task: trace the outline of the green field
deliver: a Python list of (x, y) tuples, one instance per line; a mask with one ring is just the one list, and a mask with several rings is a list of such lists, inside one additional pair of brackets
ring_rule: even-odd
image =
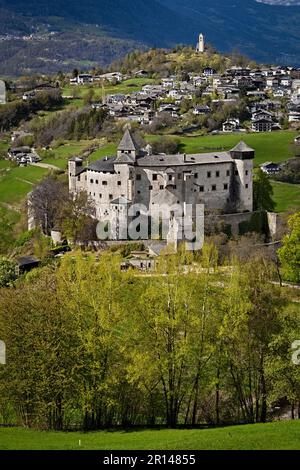
[(91, 161), (95, 161), (105, 157), (106, 156), (114, 156), (116, 153), (117, 149), (117, 145), (115, 144), (107, 144), (94, 152), (91, 154), (90, 159)]
[(300, 185), (292, 184), (277, 182), (272, 182), (272, 185), (274, 193), (273, 198), (276, 204), (276, 212), (280, 212), (293, 211), (300, 210)]
[(0, 161), (0, 203), (13, 204), (11, 205), (17, 204), (26, 197), (27, 193), (31, 191), (34, 185), (40, 181), (49, 171), (49, 170), (37, 167), (30, 166), (26, 167), (16, 167), (7, 161)]
[[(267, 161), (279, 162), (284, 161), (293, 156), (291, 145), (298, 132), (288, 131), (281, 131), (272, 133), (242, 134), (215, 135), (188, 137), (179, 137), (182, 145), (182, 151), (188, 154), (190, 153), (209, 152), (216, 150), (229, 150), (235, 146), (240, 140), (244, 140), (247, 144), (256, 150), (255, 164), (258, 165)], [(148, 136), (147, 139), (149, 142), (157, 140), (160, 136)]]
[(116, 431), (104, 431), (87, 433), (77, 432), (64, 433), (60, 432), (36, 431), (19, 428), (0, 428), (0, 450), (7, 450), (142, 450), (281, 450), (300, 450), (300, 421), (286, 421), (266, 424), (248, 425), (205, 430), (170, 430)]
[(78, 156), (86, 150), (90, 146), (92, 142), (84, 140), (85, 141), (70, 141), (58, 147), (53, 149), (54, 156), (43, 158), (43, 163), (54, 165), (61, 169), (66, 169), (68, 159), (74, 156)]

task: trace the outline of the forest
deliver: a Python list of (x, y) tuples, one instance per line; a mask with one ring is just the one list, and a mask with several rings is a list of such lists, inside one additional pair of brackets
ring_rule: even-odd
[(175, 255), (165, 255), (157, 258), (155, 271), (150, 275), (140, 275), (134, 271), (122, 272), (120, 268), (121, 257), (116, 253), (106, 252), (100, 255), (73, 253), (64, 256), (60, 263), (48, 264), (0, 291), (0, 335), (7, 347), (7, 365), (0, 368), (0, 421), (42, 429), (73, 429), (94, 430), (116, 426), (155, 425), (174, 427), (181, 425), (214, 425), (265, 422), (277, 416), (282, 406), (287, 407), (292, 418), (300, 416), (300, 368), (292, 363), (293, 344), (300, 336), (299, 295), (296, 289), (279, 287), (275, 264), (252, 251), (252, 256), (242, 262), (232, 256), (218, 268), (218, 252), (215, 246), (207, 244), (201, 252), (192, 254), (181, 251)]

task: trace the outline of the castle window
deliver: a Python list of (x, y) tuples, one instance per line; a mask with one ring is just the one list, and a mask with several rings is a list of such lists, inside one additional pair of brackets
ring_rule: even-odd
[(220, 177), (220, 172), (218, 171), (216, 171), (216, 177)]
[(204, 186), (200, 186), (199, 188), (199, 192), (204, 192)]
[(139, 190), (138, 189), (137, 194), (140, 194), (142, 192)]
[(194, 176), (195, 179), (198, 179), (198, 173), (195, 173)]
[(78, 176), (77, 179), (77, 181), (80, 181), (80, 176)]
[(111, 194), (109, 194), (109, 199), (112, 200), (113, 199), (113, 195)]
[(107, 181), (102, 181), (102, 185), (106, 186), (107, 185)]
[(246, 175), (246, 177), (249, 173), (247, 169), (245, 173)]
[(118, 181), (117, 184), (119, 186), (121, 186), (121, 181)]
[(153, 186), (151, 184), (149, 187), (149, 190), (152, 190), (153, 188)]
[(239, 174), (238, 170), (235, 170), (235, 175), (237, 176)]
[(97, 181), (96, 179), (95, 182), (98, 186), (99, 182), (98, 179)]
[(152, 176), (152, 180), (155, 181), (157, 181), (158, 177), (158, 175), (157, 174), (153, 174)]
[(228, 176), (229, 178), (230, 174), (230, 170), (227, 170), (226, 172), (226, 176)]
[(212, 185), (212, 191), (216, 191), (217, 187), (216, 189), (216, 185)]
[(136, 176), (136, 180), (140, 181), (141, 179), (141, 174), (137, 174)]
[(181, 180), (182, 176), (181, 174), (178, 174), (178, 180)]
[(224, 184), (224, 190), (228, 190), (228, 184)]
[(102, 198), (102, 194), (99, 194), (99, 198), (101, 199)]
[(164, 186), (162, 185), (160, 185), (160, 190), (163, 190), (164, 188)]
[(87, 181), (87, 176), (85, 176), (85, 181)]
[(211, 172), (209, 172), (211, 171), (207, 172), (207, 177), (210, 178), (211, 176)]
[(249, 187), (248, 183), (247, 185), (246, 183), (245, 188), (248, 189)]
[(169, 181), (172, 181), (172, 177), (173, 179), (172, 175), (169, 175), (168, 178)]
[(174, 184), (173, 189), (177, 189), (177, 186), (175, 185)]
[(93, 184), (94, 180), (92, 179), (90, 179), (90, 183)]

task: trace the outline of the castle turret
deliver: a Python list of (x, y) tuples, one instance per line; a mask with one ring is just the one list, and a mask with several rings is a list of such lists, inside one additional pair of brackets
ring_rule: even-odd
[(140, 153), (140, 148), (131, 132), (129, 128), (127, 128), (120, 143), (118, 147), (117, 156), (117, 163), (131, 163), (135, 162)]
[(236, 187), (237, 198), (236, 205), (237, 210), (242, 211), (246, 211), (253, 212), (253, 162), (255, 155), (255, 150), (250, 147), (242, 141), (234, 147), (230, 152), (230, 154), (235, 164), (234, 183)]
[(72, 157), (68, 162), (69, 182), (69, 188), (70, 192), (76, 192), (76, 183), (77, 175), (81, 170), (83, 165), (83, 161), (82, 159), (77, 157)]

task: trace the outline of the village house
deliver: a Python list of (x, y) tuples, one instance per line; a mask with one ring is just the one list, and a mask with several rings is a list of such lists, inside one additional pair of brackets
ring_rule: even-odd
[(275, 163), (271, 162), (267, 162), (261, 165), (260, 166), (261, 169), (265, 174), (270, 175), (278, 174), (281, 170), (279, 165)]
[(225, 133), (230, 133), (238, 130), (240, 125), (240, 123), (239, 119), (235, 118), (230, 118), (222, 124), (222, 131)]
[(23, 147), (14, 148), (9, 150), (8, 153), (8, 158), (14, 161), (20, 166), (27, 166), (27, 164), (31, 164), (39, 162), (41, 159), (34, 148), (31, 148), (27, 146), (21, 146)]

